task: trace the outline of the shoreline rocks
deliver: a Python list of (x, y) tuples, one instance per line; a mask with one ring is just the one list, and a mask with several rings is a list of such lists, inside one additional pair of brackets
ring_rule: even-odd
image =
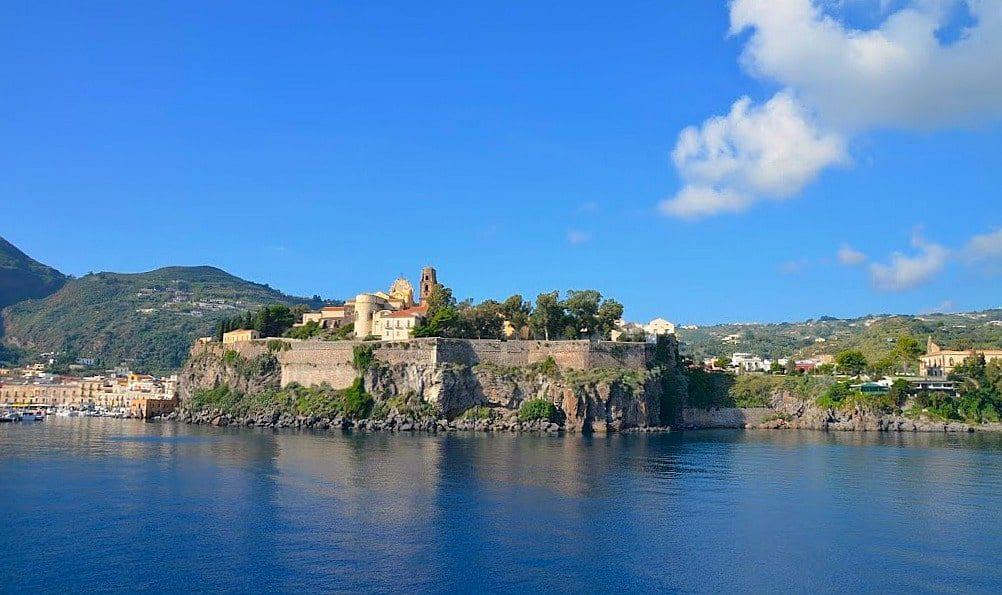
[(218, 411), (175, 411), (156, 420), (198, 425), (209, 425), (217, 427), (250, 427), (284, 429), (349, 430), (369, 432), (423, 432), (427, 433), (450, 432), (519, 433), (553, 434), (578, 433), (651, 433), (672, 431), (669, 427), (651, 426), (633, 427), (620, 430), (613, 427), (579, 431), (577, 427), (568, 428), (556, 422), (543, 420), (519, 421), (513, 416), (494, 419), (461, 419), (431, 418), (417, 419), (393, 413), (384, 419), (354, 419), (338, 416), (332, 418), (274, 413), (244, 416), (235, 416)]

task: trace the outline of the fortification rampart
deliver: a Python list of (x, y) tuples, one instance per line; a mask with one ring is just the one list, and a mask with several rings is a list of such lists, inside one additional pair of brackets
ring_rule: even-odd
[[(275, 351), (281, 366), (281, 382), (283, 386), (293, 383), (309, 386), (327, 383), (337, 388), (349, 387), (358, 374), (353, 365), (355, 346), (362, 345), (372, 347), (376, 361), (388, 364), (451, 364), (471, 366), (486, 364), (506, 366), (527, 366), (552, 357), (560, 369), (587, 369), (605, 367), (645, 369), (653, 354), (652, 346), (640, 343), (593, 342), (585, 340), (565, 341), (512, 341), (428, 338), (403, 341), (373, 342), (301, 340), (281, 339), (288, 344), (288, 349)], [(211, 344), (195, 347), (217, 351), (221, 355), (231, 349), (249, 358), (268, 351), (266, 339), (225, 345)]]

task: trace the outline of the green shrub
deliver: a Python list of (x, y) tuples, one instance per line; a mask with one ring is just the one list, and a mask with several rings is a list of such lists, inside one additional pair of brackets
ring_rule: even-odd
[(374, 348), (370, 345), (357, 345), (353, 347), (353, 366), (359, 373), (363, 373), (368, 370), (374, 360)]
[(374, 400), (364, 389), (361, 378), (357, 378), (350, 387), (342, 392), (343, 407), (343, 411), (346, 416), (357, 419), (361, 419), (367, 417), (372, 410), (374, 404)]
[(266, 344), (268, 351), (273, 353), (278, 352), (282, 352), (287, 351), (291, 349), (291, 343), (284, 341), (280, 339), (271, 339), (266, 342)]
[(545, 399), (539, 398), (524, 401), (521, 405), (518, 412), (518, 419), (522, 422), (540, 420), (552, 421), (556, 415), (556, 408), (553, 403)]
[(286, 334), (287, 337), (295, 339), (305, 340), (320, 336), (324, 334), (324, 330), (320, 323), (314, 320), (312, 320), (300, 326), (291, 328)]
[(458, 417), (463, 420), (486, 420), (491, 418), (491, 408), (484, 406), (475, 406), (467, 410)]
[(769, 405), (773, 394), (782, 390), (785, 378), (778, 376), (741, 375), (737, 377), (727, 392), (737, 407), (743, 408), (756, 407), (765, 407)]
[(824, 392), (815, 398), (816, 405), (822, 408), (829, 409), (839, 408), (845, 398), (853, 394), (853, 392), (847, 383), (836, 382), (824, 390)]
[(556, 379), (560, 377), (560, 368), (552, 355), (548, 355), (545, 359), (530, 366), (537, 373), (550, 378)]

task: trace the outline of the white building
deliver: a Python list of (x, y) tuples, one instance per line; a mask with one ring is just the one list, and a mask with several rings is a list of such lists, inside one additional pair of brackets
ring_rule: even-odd
[(731, 359), (731, 366), (745, 372), (767, 371), (768, 367), (762, 358), (749, 353), (733, 353)]

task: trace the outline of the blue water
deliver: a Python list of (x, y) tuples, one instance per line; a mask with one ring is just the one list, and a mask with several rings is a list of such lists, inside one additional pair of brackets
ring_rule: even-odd
[(1002, 436), (750, 431), (714, 431), (609, 437), (476, 435), (447, 436), (286, 432), (149, 424), (131, 420), (51, 418), (43, 423), (0, 425), (0, 591), (110, 591), (530, 591), (999, 592), (1002, 588)]

